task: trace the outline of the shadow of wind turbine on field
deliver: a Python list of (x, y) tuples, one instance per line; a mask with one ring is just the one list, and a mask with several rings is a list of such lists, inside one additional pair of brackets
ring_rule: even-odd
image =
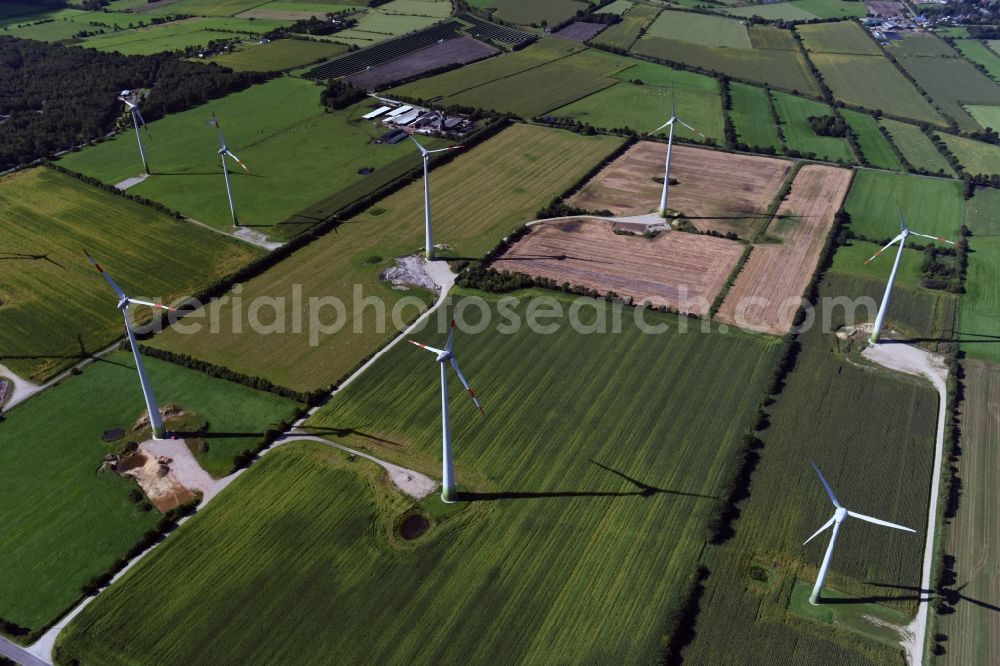
[(580, 497), (641, 497), (646, 498), (661, 494), (708, 499), (719, 499), (715, 496), (672, 490), (653, 486), (630, 477), (619, 471), (590, 459), (591, 463), (629, 482), (637, 490), (619, 491), (536, 491), (462, 492), (458, 493), (458, 500), (471, 502), (519, 499), (571, 498)]

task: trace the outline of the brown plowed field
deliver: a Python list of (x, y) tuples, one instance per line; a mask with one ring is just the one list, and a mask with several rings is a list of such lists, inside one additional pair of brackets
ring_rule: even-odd
[(491, 265), (498, 270), (508, 270), (591, 288), (604, 293), (610, 290), (622, 296), (632, 296), (637, 303), (647, 300), (654, 306), (666, 305), (683, 312), (704, 315), (741, 258), (744, 246), (737, 242), (714, 237), (680, 232), (665, 232), (653, 239), (612, 233), (612, 223), (599, 220), (574, 220), (537, 225)]
[(827, 235), (834, 221), (834, 216), (849, 188), (852, 172), (845, 169), (816, 165), (805, 165), (797, 173), (788, 197), (782, 202), (775, 219), (768, 228), (768, 235), (782, 242), (775, 244), (758, 245), (754, 247), (747, 262), (716, 314), (719, 320), (753, 330), (777, 334), (787, 333), (792, 325), (798, 302), (814, 273)]
[[(792, 165), (790, 161), (773, 158), (740, 155), (686, 146), (674, 145), (671, 162), (671, 178), (679, 181), (670, 187), (668, 207), (687, 217), (701, 230), (733, 231), (745, 238), (750, 235), (775, 197)], [(567, 202), (571, 205), (588, 210), (611, 210), (615, 215), (628, 216), (657, 212), (663, 183), (652, 180), (663, 176), (666, 144), (644, 141), (638, 143), (604, 169)]]

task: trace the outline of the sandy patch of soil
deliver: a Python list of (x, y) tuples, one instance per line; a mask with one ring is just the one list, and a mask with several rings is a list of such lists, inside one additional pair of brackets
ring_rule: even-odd
[(791, 328), (800, 298), (813, 276), (826, 238), (834, 222), (834, 216), (847, 192), (851, 179), (851, 170), (818, 165), (805, 165), (797, 174), (789, 194), (779, 208), (775, 218), (768, 227), (767, 234), (778, 243), (754, 246), (747, 262), (721, 306), (717, 315), (718, 320), (752, 330), (777, 334), (787, 333)]
[[(762, 220), (761, 214), (765, 213), (791, 168), (791, 162), (774, 158), (740, 155), (674, 144), (671, 165), (671, 179), (678, 181), (670, 187), (668, 207), (689, 218), (699, 230), (733, 231), (745, 238)], [(611, 210), (615, 216), (637, 215), (657, 211), (663, 186), (653, 178), (662, 179), (666, 149), (665, 144), (642, 140), (605, 168), (568, 201), (570, 205), (587, 210)]]
[(118, 474), (135, 478), (151, 503), (162, 513), (196, 498), (195, 494), (179, 482), (170, 469), (171, 458), (152, 454), (141, 445), (138, 451), (118, 461), (115, 470)]
[(637, 303), (647, 300), (654, 306), (667, 306), (682, 311), (704, 316), (742, 255), (744, 246), (737, 242), (714, 237), (678, 232), (664, 232), (653, 238), (613, 233), (613, 223), (600, 220), (571, 220), (537, 225), (490, 265), (497, 270), (508, 270), (591, 288), (603, 293), (611, 290), (624, 297), (631, 296)]

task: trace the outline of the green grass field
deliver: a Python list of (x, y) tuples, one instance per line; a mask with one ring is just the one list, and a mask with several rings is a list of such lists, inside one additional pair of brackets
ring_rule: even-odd
[(543, 21), (549, 24), (561, 23), (575, 15), (577, 11), (587, 8), (587, 3), (576, 0), (547, 0), (541, 3), (533, 0), (474, 0), (468, 4), (477, 7), (485, 7), (496, 8), (496, 17), (503, 21), (525, 26), (541, 25)]
[(936, 134), (957, 158), (966, 171), (971, 174), (993, 174), (1000, 173), (1000, 146), (943, 133)]
[[(246, 265), (263, 251), (84, 184), (51, 169), (35, 168), (9, 175), (0, 180), (0, 277), (0, 311), (4, 320), (0, 330), (0, 362), (31, 381), (43, 381), (124, 336), (124, 322), (116, 308), (117, 298), (87, 261), (82, 250), (87, 248), (133, 297), (161, 298), (166, 302), (189, 295)], [(139, 308), (134, 315), (140, 321), (149, 314)]]
[(330, 42), (324, 42), (289, 39), (282, 39), (263, 44), (249, 44), (242, 46), (236, 51), (213, 57), (206, 60), (239, 71), (283, 71), (303, 66), (333, 57), (345, 52), (348, 47)]
[[(439, 104), (447, 105), (456, 104), (513, 113), (525, 118), (530, 118), (563, 106), (615, 84), (614, 74), (636, 64), (635, 60), (594, 50), (579, 50), (580, 45), (553, 37), (532, 53), (533, 46), (525, 50), (491, 59), (396, 88), (390, 93), (435, 100)], [(533, 91), (531, 95), (524, 95), (525, 90)]]
[[(685, 663), (710, 664), (738, 663), (756, 666), (774, 663), (776, 654), (784, 664), (900, 664), (900, 646), (874, 642), (842, 625), (834, 627), (797, 616), (789, 599), (796, 584), (812, 586), (827, 544), (828, 532), (803, 547), (803, 542), (831, 516), (833, 508), (809, 462), (814, 461), (823, 471), (841, 502), (853, 510), (897, 522), (918, 530), (914, 535), (849, 521), (842, 528), (824, 594), (858, 601), (835, 606), (835, 611), (848, 614), (873, 611), (867, 597), (903, 599), (878, 603), (891, 608), (883, 614), (896, 617), (916, 610), (911, 593), (891, 586), (919, 586), (938, 397), (930, 385), (887, 371), (869, 371), (837, 352), (837, 340), (817, 325), (801, 338), (802, 351), (781, 395), (769, 409), (772, 425), (760, 435), (764, 443), (748, 499), (742, 507), (733, 538), (723, 546), (707, 546), (701, 559), (710, 571), (692, 644), (684, 652)], [(821, 289), (821, 297), (856, 296), (853, 281), (834, 276)], [(841, 308), (830, 313), (833, 326), (840, 324)], [(733, 658), (733, 646), (739, 646), (739, 657)]]
[(213, 17), (230, 17), (264, 3), (260, 0), (176, 0), (176, 1), (145, 12), (147, 16), (186, 15)]
[(783, 146), (777, 132), (765, 89), (733, 82), (730, 89), (732, 100), (731, 118), (735, 130), (740, 140), (752, 147), (770, 147), (780, 152)]
[(863, 3), (843, 0), (796, 0), (792, 2), (752, 5), (725, 9), (726, 12), (734, 15), (747, 17), (755, 15), (771, 20), (806, 21), (818, 18), (823, 19), (861, 17), (867, 13)]
[(598, 44), (625, 49), (630, 49), (643, 31), (653, 22), (660, 12), (660, 8), (636, 4), (624, 14), (622, 22), (610, 26), (600, 33), (594, 40)]
[(996, 653), (1000, 632), (992, 600), (996, 598), (999, 582), (996, 569), (986, 564), (997, 560), (1000, 555), (997, 532), (987, 527), (994, 519), (996, 502), (995, 491), (1000, 479), (997, 441), (1000, 437), (1000, 413), (997, 409), (997, 397), (1000, 393), (1000, 370), (998, 366), (975, 361), (966, 361), (963, 365), (966, 372), (962, 412), (961, 445), (962, 454), (957, 465), (962, 484), (962, 496), (957, 515), (949, 527), (946, 552), (954, 556), (957, 581), (951, 588), (958, 593), (948, 604), (955, 612), (938, 618), (936, 629), (948, 637), (946, 653), (936, 661), (953, 666), (975, 663), (990, 663)]
[(751, 49), (751, 44), (746, 27), (738, 20), (716, 16), (675, 11), (664, 11), (648, 29), (647, 34), (655, 37), (692, 43), (710, 47), (735, 48)]
[(769, 20), (806, 21), (818, 18), (813, 14), (788, 2), (780, 3), (756, 4), (725, 9), (726, 13), (739, 17), (746, 17), (757, 16)]
[(913, 56), (922, 57), (958, 57), (956, 51), (944, 41), (933, 34), (921, 32), (900, 31), (901, 39), (891, 41), (888, 50), (897, 57)]
[[(857, 173), (843, 207), (851, 216), (850, 229), (858, 236), (875, 242), (888, 241), (900, 232), (899, 218), (894, 199), (898, 198), (903, 213), (911, 230), (936, 236), (941, 235), (956, 242), (964, 219), (964, 206), (961, 183), (957, 181), (909, 175), (900, 175), (862, 170)], [(920, 239), (919, 244), (925, 244), (926, 239)]]
[[(320, 86), (305, 80), (286, 77), (276, 79), (190, 110), (168, 116), (149, 125), (151, 136), (145, 143), (153, 176), (128, 191), (159, 201), (184, 214), (219, 229), (228, 231), (232, 224), (217, 152), (218, 139), (207, 121), (214, 111), (221, 123), (229, 147), (249, 166), (249, 174), (230, 162), (234, 197), (241, 223), (279, 238), (288, 238), (421, 163), (413, 144), (373, 145), (371, 141), (385, 132), (384, 128), (359, 119), (369, 110), (367, 101), (348, 109), (327, 114), (319, 104)], [(103, 143), (63, 157), (59, 164), (113, 184), (140, 172), (134, 134), (128, 130)], [(375, 167), (373, 175), (358, 175), (359, 168)]]
[(964, 108), (979, 124), (988, 129), (995, 129), (1000, 128), (1000, 106), (966, 105)]
[(717, 48), (645, 35), (632, 47), (636, 53), (673, 62), (677, 62), (720, 72), (730, 76), (810, 94), (818, 94), (819, 90), (803, 57), (796, 51), (766, 48), (752, 49)]
[(870, 115), (843, 108), (840, 112), (855, 133), (862, 152), (865, 158), (876, 167), (893, 170), (903, 170), (903, 166), (888, 140), (881, 132), (876, 120)]
[[(865, 262), (873, 256), (881, 245), (853, 239), (852, 244), (839, 247), (835, 255), (831, 270), (839, 274), (864, 277), (885, 281), (895, 257), (895, 248), (888, 251), (879, 259), (866, 264)], [(923, 253), (909, 246), (905, 251), (896, 280), (896, 285), (916, 288), (920, 288), (921, 268), (923, 261)]]
[(913, 119), (944, 125), (944, 120), (913, 86), (888, 60), (882, 57), (861, 56), (825, 53), (816, 53), (811, 56), (814, 63), (837, 98), (843, 101)]
[[(374, 658), (386, 663), (447, 659), (459, 644), (464, 660), (539, 663), (617, 659), (648, 662), (658, 657), (667, 617), (697, 558), (736, 446), (748, 427), (776, 359), (777, 339), (760, 335), (676, 333), (676, 317), (650, 315), (650, 321), (672, 324), (665, 336), (643, 335), (627, 316), (620, 335), (580, 335), (567, 326), (552, 335), (499, 333), (493, 325), (479, 335), (459, 333), (455, 346), (485, 402), (488, 416), (480, 418), (463, 395), (453, 397), (458, 481), (481, 498), (469, 510), (440, 523), (423, 539), (405, 547), (392, 547), (383, 528), (406, 509), (385, 484), (351, 479), (311, 446), (275, 451), (130, 573), (128, 579), (88, 607), (61, 640), (65, 655), (102, 663), (186, 662), (197, 654), (218, 664), (261, 658), (304, 663), (324, 660), (333, 652), (350, 663)], [(438, 476), (439, 464), (439, 403), (433, 359), (408, 345), (399, 345), (310, 421), (318, 431), (351, 429), (393, 441), (382, 455)], [(675, 396), (685, 402), (686, 419), (663, 418), (642, 396)], [(135, 624), (135, 608), (155, 609), (158, 620)], [(358, 434), (343, 438), (352, 445), (370, 448), (374, 439)], [(425, 622), (459, 632), (420, 631)], [(129, 633), (127, 652), (119, 651), (121, 631)], [(188, 582), (181, 588), (162, 584), (179, 576)], [(362, 642), (345, 638), (362, 631), (373, 639)], [(206, 547), (209, 542), (232, 544), (224, 550)], [(425, 333), (420, 339), (439, 343), (441, 336)], [(610, 305), (589, 302), (608, 316)], [(584, 322), (597, 316), (587, 305)], [(434, 496), (424, 506), (442, 506)], [(526, 305), (513, 309), (523, 319)], [(571, 300), (555, 295), (565, 308)]]
[[(669, 118), (672, 93), (675, 95), (678, 112), (683, 119), (705, 135), (723, 143), (724, 134), (721, 99), (718, 81), (709, 77), (668, 68), (650, 63), (643, 63), (619, 72), (615, 78), (625, 81), (566, 106), (551, 111), (550, 115), (571, 118), (601, 128), (628, 127), (640, 133), (647, 133), (660, 126)], [(700, 136), (679, 125), (675, 135), (700, 141)], [(641, 81), (646, 85), (632, 84), (633, 79)]]
[(612, 13), (619, 15), (623, 15), (634, 7), (636, 4), (628, 0), (613, 0), (612, 2), (604, 6), (596, 11), (597, 14)]
[(748, 33), (753, 48), (757, 49), (762, 48), (797, 51), (798, 48), (791, 31), (766, 24), (757, 24), (748, 27)]
[(0, 29), (0, 35), (4, 35), (24, 39), (30, 39), (49, 42), (58, 42), (66, 40), (73, 40), (77, 34), (84, 30), (94, 32), (107, 30), (104, 28), (84, 26), (65, 19), (8, 28)]
[(0, 8), (0, 31), (5, 31), (9, 28), (13, 29), (14, 27), (40, 23), (44, 21), (56, 22), (73, 17), (87, 14), (88, 12), (79, 9), (63, 7), (56, 7), (40, 10), (37, 4), (32, 7), (33, 11), (26, 13), (21, 11), (26, 6), (22, 3), (14, 3), (4, 2), (3, 8), (9, 7), (10, 11), (4, 11)]
[[(130, 428), (145, 410), (130, 352), (117, 352), (85, 368), (81, 376), (72, 377), (7, 412), (0, 433), (5, 443), (0, 449), (0, 463), (5, 480), (0, 489), (0, 518), (5, 526), (0, 536), (0, 616), (34, 630), (51, 621), (79, 596), (81, 586), (93, 576), (103, 572), (160, 519), (157, 511), (143, 512), (126, 497), (135, 484), (99, 467), (106, 453), (119, 451), (125, 442), (103, 443), (102, 434), (112, 428)], [(210, 469), (226, 472), (238, 450), (255, 446), (266, 428), (293, 415), (295, 403), (154, 359), (146, 359), (147, 370), (161, 405), (174, 404), (196, 412), (210, 422), (212, 431), (249, 433), (241, 438), (210, 438), (210, 451), (204, 457)]]
[(844, 21), (835, 23), (807, 24), (798, 27), (797, 30), (801, 36), (805, 47), (812, 52), (881, 56), (881, 51), (878, 46), (864, 29), (855, 21)]
[(113, 51), (128, 55), (147, 55), (204, 46), (211, 41), (226, 39), (245, 39), (250, 35), (258, 35), (292, 23), (291, 21), (257, 20), (249, 20), (226, 18), (207, 18), (178, 21), (106, 34), (84, 40), (79, 45), (103, 51)]
[(880, 126), (885, 127), (889, 132), (895, 144), (907, 161), (916, 168), (922, 168), (948, 176), (956, 175), (949, 164), (926, 135), (917, 126), (882, 117), (879, 121)]
[(138, 27), (150, 23), (150, 19), (141, 14), (125, 13), (117, 12), (92, 11), (68, 16), (64, 19), (78, 24), (85, 29), (89, 26), (95, 26), (117, 28), (121, 30)]
[(1000, 105), (1000, 87), (985, 75), (978, 71), (968, 62), (960, 58), (936, 57), (900, 57), (899, 62), (947, 115), (955, 119), (961, 129), (971, 131), (981, 130), (978, 124), (963, 108), (962, 104), (987, 105)]
[(995, 52), (991, 50), (981, 41), (969, 39), (960, 39), (956, 41), (956, 46), (961, 53), (972, 62), (979, 64), (986, 68), (989, 73), (990, 77), (996, 81), (1000, 80), (1000, 57)]
[[(416, 182), (301, 250), (271, 270), (243, 285), (242, 298), (245, 304), (260, 296), (294, 298), (294, 284), (302, 285), (302, 304), (310, 297), (337, 296), (347, 305), (343, 329), (318, 335), (315, 346), (309, 343), (309, 327), (304, 324), (301, 333), (260, 335), (252, 332), (234, 333), (233, 310), (229, 305), (221, 309), (220, 334), (192, 337), (169, 330), (154, 340), (152, 345), (191, 355), (253, 375), (265, 375), (278, 384), (304, 390), (326, 387), (348, 373), (393, 336), (396, 329), (387, 313), (384, 331), (377, 328), (375, 310), (372, 306), (355, 316), (354, 285), (360, 285), (364, 295), (382, 298), (390, 309), (405, 294), (380, 281), (379, 274), (394, 263), (394, 258), (423, 248), (423, 184)], [(539, 207), (564, 191), (622, 143), (620, 137), (586, 137), (569, 132), (518, 124), (431, 173), (435, 241), (448, 244), (452, 256), (481, 257), (515, 227), (533, 219)], [(329, 324), (338, 319), (330, 307), (321, 313), (323, 322)], [(417, 309), (411, 305), (401, 314), (411, 320), (417, 316)], [(417, 292), (426, 301), (426, 292)]]
[(967, 355), (995, 363), (1000, 362), (1000, 349), (997, 344), (998, 328), (1000, 324), (1000, 296), (996, 287), (1000, 272), (1000, 222), (997, 215), (1000, 210), (1000, 191), (989, 188), (979, 188), (972, 199), (968, 200), (965, 207), (965, 222), (973, 234), (969, 240), (970, 250), (965, 295), (962, 301), (959, 331), (963, 349)]
[(772, 95), (782, 127), (788, 149), (798, 151), (804, 155), (814, 154), (820, 159), (832, 161), (843, 160), (849, 163), (854, 162), (854, 157), (846, 138), (818, 136), (812, 130), (807, 119), (812, 116), (826, 116), (832, 113), (830, 107), (823, 103), (774, 91)]

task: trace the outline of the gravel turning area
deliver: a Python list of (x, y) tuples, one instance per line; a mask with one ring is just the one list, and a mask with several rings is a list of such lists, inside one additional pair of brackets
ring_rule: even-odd
[(571, 220), (537, 225), (490, 265), (497, 270), (508, 270), (591, 288), (603, 293), (611, 290), (622, 296), (630, 296), (638, 302), (645, 300), (656, 306), (665, 305), (683, 312), (705, 315), (742, 255), (743, 246), (737, 242), (714, 237), (680, 232), (664, 232), (651, 239), (640, 236), (615, 234), (613, 223), (600, 220)]
[(495, 48), (470, 37), (457, 37), (425, 48), (384, 64), (367, 69), (350, 76), (345, 79), (358, 88), (369, 89), (416, 76), (432, 70), (451, 65), (465, 64), (486, 58), (500, 52)]
[(747, 262), (717, 313), (718, 320), (752, 330), (784, 335), (790, 330), (801, 297), (814, 273), (827, 236), (834, 222), (834, 216), (847, 193), (853, 173), (849, 170), (817, 165), (805, 165), (797, 174), (789, 194), (779, 208), (777, 215), (768, 228), (768, 236), (779, 242), (754, 246)]
[[(699, 230), (733, 231), (743, 237), (755, 226), (754, 219), (765, 212), (779, 190), (793, 163), (775, 158), (740, 155), (675, 144), (672, 151), (671, 178), (677, 181), (669, 190), (668, 208), (690, 218)], [(656, 211), (660, 201), (666, 144), (642, 140), (599, 173), (568, 201), (569, 205), (588, 210), (610, 210), (615, 216), (638, 215)]]

